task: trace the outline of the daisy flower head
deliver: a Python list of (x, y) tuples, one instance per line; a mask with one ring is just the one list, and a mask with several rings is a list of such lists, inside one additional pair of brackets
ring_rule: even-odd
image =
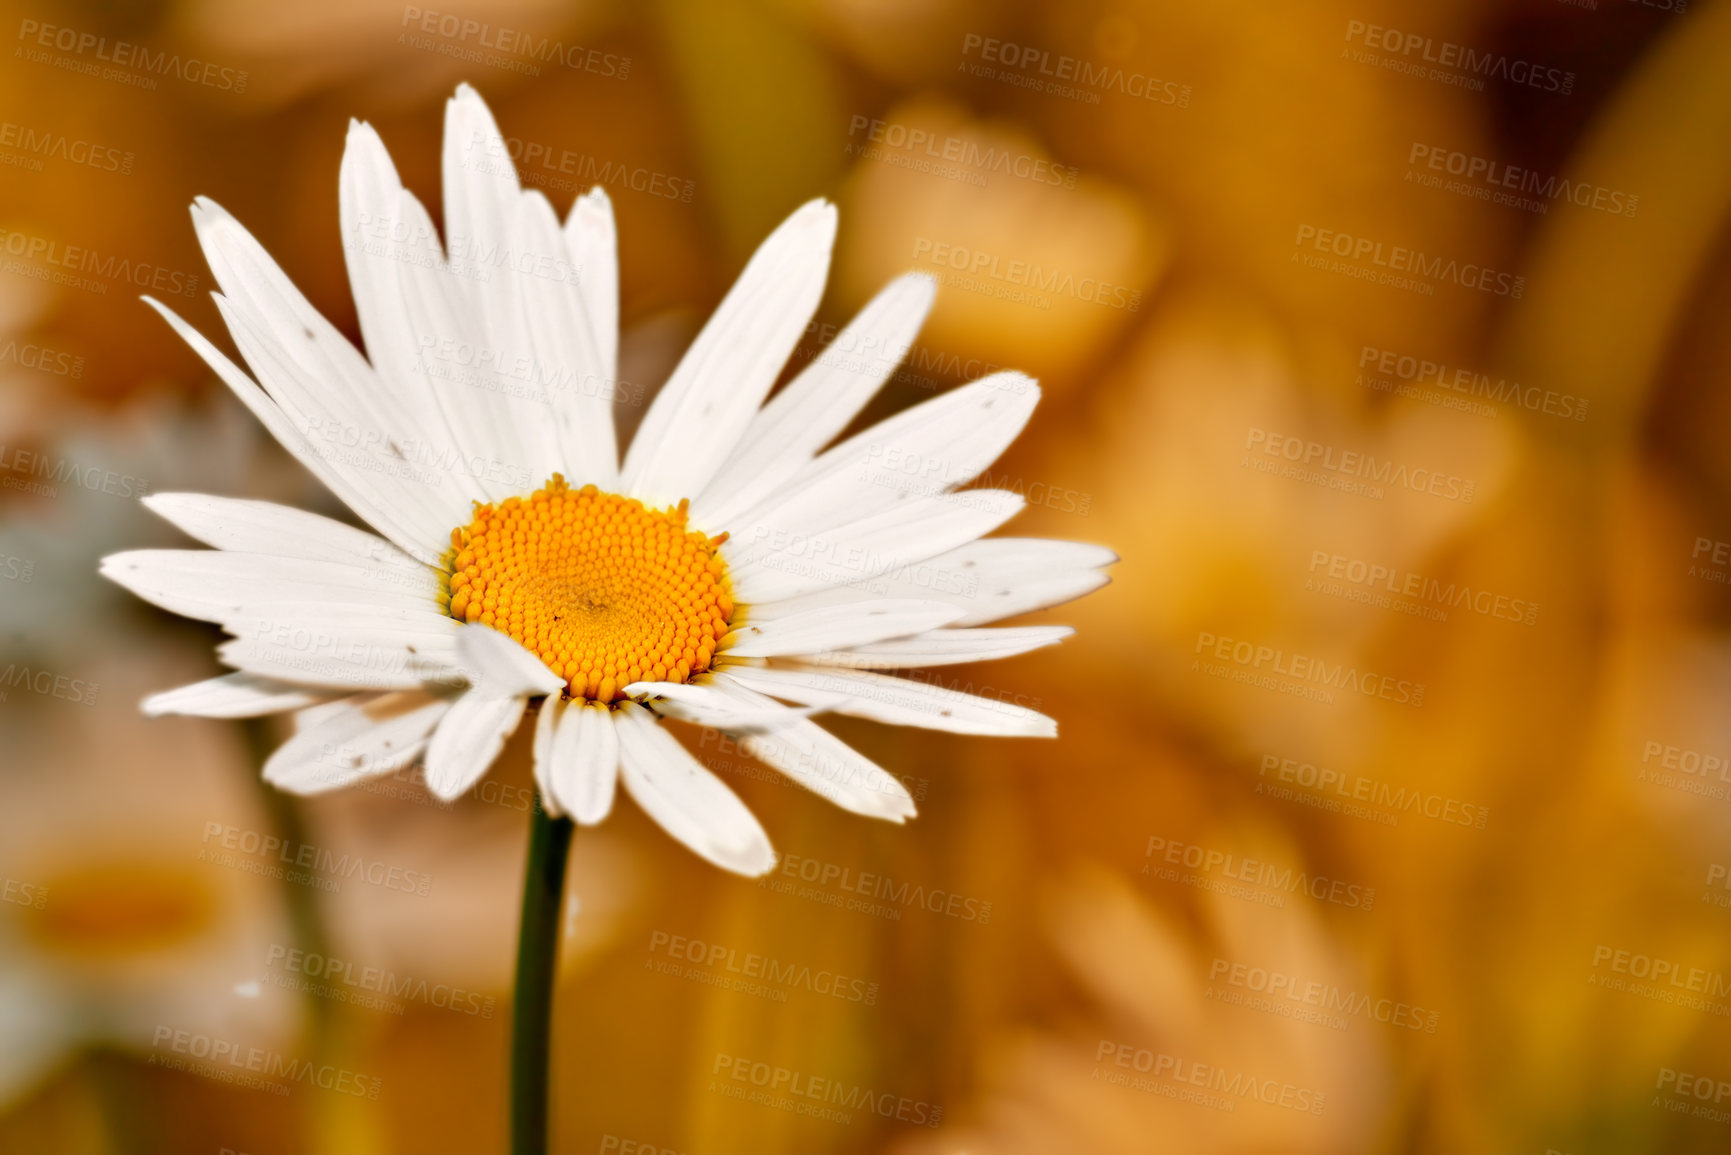
[(1040, 713), (892, 672), (1005, 657), (1054, 643), (1071, 631), (1054, 625), (987, 629), (986, 623), (1074, 598), (1103, 584), (1110, 551), (1074, 542), (988, 537), (1024, 505), (1015, 492), (963, 487), (994, 461), (1029, 421), (1039, 390), (1026, 375), (1004, 371), (944, 393), (839, 441), (912, 343), (935, 294), (928, 276), (894, 280), (797, 377), (769, 396), (823, 294), (838, 217), (822, 199), (800, 207), (760, 246), (652, 403), (623, 455), (611, 419), (618, 358), (618, 261), (611, 203), (599, 187), (577, 199), (563, 223), (540, 191), (521, 189), (490, 111), (466, 84), (447, 102), (443, 155), (444, 237), (400, 178), (374, 129), (352, 122), (340, 174), (340, 214), (365, 356), (309, 304), (250, 234), (211, 200), (196, 201), (193, 222), (221, 291), (213, 297), (250, 374), (164, 305), (149, 301), (285, 447), (372, 530), (270, 503), (194, 494), (154, 494), (147, 505), (212, 550), (139, 550), (106, 557), (102, 573), (159, 607), (225, 628), (219, 658), (235, 672), (147, 698), (145, 711), (237, 718), (294, 710), (297, 730), (265, 763), (265, 778), (285, 791), (316, 793), (421, 762), (429, 790), (448, 800), (473, 787), (534, 703), (534, 774), (548, 810), (591, 825), (609, 814), (618, 782), (654, 821), (711, 863), (749, 876), (768, 872), (776, 857), (758, 820), (662, 723), (670, 717), (736, 735), (747, 752), (847, 810), (900, 823), (916, 811), (901, 782), (811, 720), (820, 711), (973, 735), (1054, 736), (1056, 723)]

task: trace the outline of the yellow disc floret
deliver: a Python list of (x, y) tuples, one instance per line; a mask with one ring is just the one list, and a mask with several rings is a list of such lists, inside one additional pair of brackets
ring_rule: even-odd
[(735, 608), (724, 564), (716, 551), (727, 535), (712, 538), (688, 528), (684, 500), (676, 509), (653, 510), (636, 500), (600, 491), (592, 484), (573, 491), (558, 474), (527, 498), (512, 497), (495, 505), (477, 505), (471, 525), (452, 531), (448, 612), (455, 620), (491, 626), (517, 640), (566, 681), (568, 696), (609, 702), (620, 699), (622, 687), (638, 681), (685, 681), (709, 668)]

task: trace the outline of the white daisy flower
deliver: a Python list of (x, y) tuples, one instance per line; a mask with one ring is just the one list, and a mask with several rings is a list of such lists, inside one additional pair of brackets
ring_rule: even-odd
[(467, 85), (447, 104), (443, 161), (445, 243), (368, 124), (352, 123), (341, 169), (339, 210), (366, 358), (311, 306), (249, 233), (211, 200), (192, 209), (228, 328), (253, 377), (162, 304), (150, 301), (280, 441), (376, 533), (279, 505), (195, 494), (155, 494), (148, 506), (214, 550), (139, 550), (105, 558), (102, 572), (156, 606), (225, 627), (219, 657), (236, 672), (148, 698), (146, 712), (238, 717), (298, 710), (297, 732), (266, 761), (265, 778), (288, 792), (314, 793), (421, 762), (432, 793), (453, 799), (482, 775), (535, 702), (535, 775), (549, 810), (592, 825), (610, 813), (617, 781), (668, 832), (714, 864), (749, 876), (768, 872), (776, 859), (764, 831), (745, 805), (661, 725), (668, 716), (741, 736), (750, 753), (845, 809), (899, 823), (916, 812), (901, 782), (809, 719), (818, 710), (966, 734), (1052, 737), (1053, 720), (1016, 705), (882, 672), (1006, 657), (1058, 642), (1068, 627), (981, 628), (989, 622), (1077, 597), (1103, 584), (1111, 551), (1073, 542), (987, 537), (1023, 507), (1015, 492), (957, 488), (976, 478), (1021, 432), (1039, 396), (1032, 379), (1005, 371), (950, 391), (836, 443), (909, 348), (935, 294), (929, 277), (906, 275), (878, 294), (820, 357), (765, 403), (824, 292), (837, 211), (821, 199), (801, 207), (763, 243), (654, 400), (622, 461), (611, 420), (618, 345), (617, 255), (610, 201), (599, 188), (578, 199), (562, 226), (542, 193), (520, 188), (492, 115)]

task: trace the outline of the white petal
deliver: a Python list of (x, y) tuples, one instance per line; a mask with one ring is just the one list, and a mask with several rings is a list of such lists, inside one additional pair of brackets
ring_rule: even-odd
[[(452, 262), (469, 258), (461, 255), (475, 250), (496, 254), (507, 244), (507, 229), (521, 188), (505, 141), (484, 101), (471, 86), (463, 82), (447, 102), (442, 152), (442, 169), (447, 246)], [(472, 296), (480, 296), (480, 282), (468, 285)]]
[(991, 538), (973, 541), (949, 552), (891, 570), (864, 583), (821, 589), (780, 602), (752, 605), (753, 613), (778, 613), (880, 597), (915, 597), (950, 601), (967, 612), (954, 624), (959, 627), (974, 626), (1069, 601), (1108, 583), (1109, 577), (1097, 569), (1117, 561), (1112, 551), (1084, 543), (1028, 538)]
[(936, 681), (917, 681), (860, 671), (768, 668), (737, 666), (726, 669), (728, 676), (756, 691), (795, 702), (819, 703), (834, 712), (892, 724), (977, 735), (1035, 737), (1056, 737), (1055, 720), (1022, 706), (945, 687)]
[(243, 601), (236, 610), (219, 614), (213, 609), (212, 619), (237, 636), (265, 636), (274, 631), (279, 635), (275, 640), (291, 643), (283, 634), (290, 632), (308, 632), (327, 636), (313, 642), (327, 645), (347, 638), (392, 640), (450, 664), (456, 664), (456, 639), (464, 626), (432, 606), (358, 604), (310, 597), (303, 593), (296, 600), (264, 599)]
[(763, 525), (782, 532), (817, 534), (916, 498), (943, 494), (974, 479), (1002, 454), (1026, 425), (1040, 396), (1037, 384), (1023, 374), (1009, 371), (997, 373), (931, 399), (883, 421), (832, 448), (793, 475), (777, 492), (728, 524), (735, 533), (750, 539)]
[(302, 733), (321, 725), (325, 722), (350, 708), (357, 696), (351, 695), (332, 699), (297, 711), (291, 717), (294, 733)]
[(1015, 493), (997, 490), (971, 490), (934, 497), (916, 497), (818, 537), (770, 529), (741, 541), (730, 540), (721, 547), (739, 601), (748, 604), (775, 602), (829, 586), (847, 586), (951, 550), (997, 529), (1022, 509), (1025, 500)]
[(949, 567), (962, 575), (967, 596), (952, 599), (969, 610), (955, 625), (974, 626), (1068, 602), (1106, 584), (1110, 578), (1099, 569), (1119, 560), (1111, 550), (1086, 543), (1024, 538), (1000, 538), (973, 542), (932, 561), (937, 565)]
[(428, 541), (416, 517), (400, 508), (396, 499), (399, 488), (388, 475), (371, 472), (336, 453), (328, 442), (314, 443), (304, 425), (299, 425), (251, 378), (198, 331), (154, 298), (141, 298), (159, 313), (263, 424), (275, 439), (295, 458), (359, 516), (403, 550), (430, 566), (439, 563), (439, 541)]
[(701, 493), (731, 453), (791, 353), (821, 299), (836, 228), (835, 206), (816, 199), (797, 210), (761, 245), (653, 402), (628, 452), (621, 478), (627, 492), (652, 505), (669, 505)]
[(561, 695), (548, 695), (540, 704), (533, 735), (532, 754), (533, 775), (539, 792), (540, 803), (553, 818), (561, 817), (564, 813), (555, 795), (551, 776), (553, 743), (558, 721), (565, 704)]
[(579, 824), (594, 825), (603, 820), (611, 811), (620, 767), (620, 744), (613, 712), (608, 707), (578, 699), (567, 706), (560, 717), (551, 752), (553, 789), (561, 804)]
[(488, 456), (524, 468), (539, 482), (561, 467), (561, 448), (550, 396), (540, 382), (560, 366), (541, 363), (529, 328), (530, 315), (525, 303), (525, 283), (540, 274), (566, 278), (575, 286), (576, 272), (554, 218), (549, 239), (535, 251), (518, 249), (516, 220), (523, 197), (506, 144), (488, 108), (473, 88), (463, 83), (447, 103), (443, 152), (446, 237), (449, 268), (464, 275), (451, 278), (451, 288), (473, 313), (472, 323), (484, 339), (469, 373), (482, 388), (491, 419), (485, 423)]
[(722, 868), (751, 877), (761, 876), (773, 868), (776, 858), (764, 830), (740, 799), (678, 743), (648, 710), (627, 701), (614, 714), (620, 746), (621, 777), (627, 791), (644, 811), (670, 834), (705, 859)]
[(1023, 627), (975, 629), (938, 629), (913, 636), (886, 640), (853, 648), (806, 656), (803, 660), (815, 665), (860, 669), (888, 669), (925, 667), (994, 660), (1015, 656), (1055, 644), (1075, 631), (1069, 626), (1032, 626)]
[(591, 482), (609, 491), (617, 486), (617, 451), (612, 418), (612, 373), (605, 364), (577, 278), (588, 274), (574, 263), (552, 207), (539, 192), (525, 192), (518, 199), (510, 233), (518, 304), (524, 338), (530, 346), (530, 383), (546, 395), (547, 412), (541, 419), (552, 438), (547, 475), (559, 470), (575, 488)]
[(394, 515), (412, 527), (416, 542), (447, 542), (450, 525), (463, 523), (473, 509), (467, 492), (449, 475), (415, 464), (421, 437), (388, 418), (348, 410), (345, 394), (334, 392), (317, 370), (297, 363), (279, 333), (273, 332), (248, 312), (218, 295), (212, 297), (238, 348), (265, 389), (322, 458), (342, 461), (345, 468), (372, 475), (374, 485), (388, 502)]
[[(218, 648), (240, 668), (269, 675), (272, 670), (305, 671), (297, 680), (315, 683), (400, 688), (416, 684), (439, 684), (455, 687), (463, 681), (456, 641), (462, 627), (450, 619), (432, 614), (405, 615), (394, 609), (339, 607), (316, 603), (278, 603), (258, 612), (224, 616), (219, 622), (236, 639)], [(335, 679), (321, 676), (319, 671), (339, 671)]]
[(477, 782), (491, 765), (520, 721), (527, 702), (523, 697), (495, 697), (471, 691), (458, 699), (440, 721), (426, 752), (424, 771), (429, 791), (444, 801), (454, 800)]
[(244, 673), (231, 673), (155, 694), (145, 699), (141, 708), (148, 717), (173, 714), (220, 718), (251, 718), (300, 709), (324, 700), (326, 695), (308, 688)]
[(461, 665), (470, 678), (472, 693), (490, 697), (506, 697), (553, 693), (565, 685), (564, 680), (552, 671), (536, 656), (509, 635), (478, 623), (472, 623), (461, 627), (457, 636), (457, 647)]
[(428, 568), (386, 540), (365, 531), (304, 510), (268, 502), (190, 493), (155, 493), (142, 498), (144, 505), (195, 539), (221, 550), (352, 564), (387, 565), (414, 575), (424, 574)]
[(756, 413), (724, 467), (692, 504), (693, 518), (704, 524), (729, 524), (808, 464), (864, 408), (907, 353), (934, 300), (937, 281), (928, 275), (914, 272), (897, 278), (862, 309), (813, 362)]
[[(459, 489), (472, 499), (484, 499), (485, 493), (461, 466), (460, 443), (429, 385), (421, 358), (431, 335), (417, 332), (401, 284), (403, 266), (408, 262), (443, 270), (437, 235), (420, 204), (404, 189), (384, 145), (371, 125), (351, 120), (339, 178), (339, 207), (345, 256), (359, 322), (369, 359), (382, 388), (389, 390), (403, 409), (414, 413), (432, 443), (415, 446), (423, 462), (451, 474)], [(460, 336), (445, 330), (441, 337)]]
[(767, 657), (813, 653), (846, 648), (935, 629), (962, 617), (962, 610), (946, 602), (914, 600), (873, 600), (760, 618), (754, 614), (745, 624), (724, 637), (719, 649), (730, 657)]
[(399, 211), (405, 220), (411, 258), (397, 260), (398, 287), (410, 329), (416, 340), (416, 369), (445, 418), (460, 452), (455, 462), (439, 461), (438, 466), (463, 478), (467, 486), (492, 502), (529, 491), (547, 477), (525, 451), (508, 407), (494, 403), (499, 389), (518, 386), (493, 368), (504, 358), (522, 355), (502, 350), (486, 328), (469, 283), (489, 273), (471, 263), (447, 261), (430, 218), (410, 193), (401, 194)]
[(451, 708), (450, 701), (419, 692), (353, 696), (313, 725), (303, 727), (268, 758), (263, 769), (265, 780), (293, 794), (317, 794), (409, 766), (427, 747), (429, 736)]
[[(572, 260), (582, 272), (580, 282), (581, 293), (591, 333), (595, 336), (605, 379), (612, 381), (617, 374), (619, 330), (617, 238), (613, 209), (605, 189), (598, 185), (574, 201), (564, 228), (567, 246)], [(611, 411), (606, 419), (611, 426)]]
[(320, 650), (254, 637), (236, 637), (217, 646), (217, 657), (227, 666), (263, 678), (334, 689), (383, 691), (419, 689), (429, 685), (458, 685), (462, 678), (451, 665), (439, 659), (418, 655), (401, 643), (393, 644), (388, 639)]
[(625, 686), (623, 692), (660, 715), (711, 728), (738, 731), (768, 728), (789, 723), (811, 711), (807, 709), (795, 709), (766, 699), (757, 705), (745, 705), (735, 696), (728, 695), (711, 683), (636, 682)]
[(446, 429), (427, 426), (421, 406), (412, 405), (384, 385), (357, 349), (309, 304), (251, 234), (216, 203), (203, 197), (196, 199), (192, 215), (205, 255), (225, 292), (213, 298), (236, 343), (263, 387), (323, 452), (361, 463), (394, 485), (392, 497), (403, 516), (414, 516), (423, 537), (445, 531), (469, 511), (469, 495), (442, 473), (414, 468), (417, 456), (447, 446)]
[(211, 550), (133, 550), (103, 557), (99, 572), (144, 599), (176, 614), (214, 622), (277, 602), (324, 601), (334, 606), (397, 608), (410, 611), (435, 611), (439, 580), (433, 571), (408, 576), (411, 588), (404, 589), (404, 574), (384, 567), (272, 557)]
[[(807, 718), (793, 717), (785, 725), (739, 736), (738, 743), (743, 751), (776, 769), (813, 792), (854, 813), (900, 823), (917, 814), (913, 799), (898, 779)], [(746, 709), (764, 709), (774, 702), (724, 675), (714, 679), (719, 691), (736, 699)]]

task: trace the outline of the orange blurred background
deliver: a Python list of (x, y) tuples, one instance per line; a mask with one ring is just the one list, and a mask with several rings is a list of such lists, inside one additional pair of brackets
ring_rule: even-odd
[[(0, 86), (0, 1153), (364, 1154), (503, 1151), (510, 971), (530, 796), (527, 726), (474, 796), (440, 807), (410, 772), (314, 801), (284, 800), (256, 781), (274, 725), (140, 717), (142, 695), (214, 673), (214, 629), (164, 616), (95, 577), (103, 553), (180, 540), (135, 498), (185, 488), (338, 510), (136, 297), (156, 293), (208, 333), (221, 330), (186, 205), (208, 194), (251, 228), (316, 306), (358, 341), (338, 230), (336, 178), (348, 118), (370, 120), (436, 219), (442, 101), (465, 79), (487, 98), (529, 183), (564, 208), (596, 182), (619, 217), (626, 429), (762, 236), (804, 199), (833, 197), (843, 221), (829, 290), (795, 370), (888, 278), (912, 268), (941, 276), (937, 308), (873, 416), (1001, 366), (1036, 374), (1047, 394), (1026, 435), (981, 481), (1029, 498), (1012, 532), (1106, 543), (1123, 558), (1103, 592), (1037, 616), (1079, 628), (1065, 645), (1011, 662), (943, 671), (946, 683), (1032, 705), (1060, 720), (1055, 743), (827, 724), (908, 782), (922, 813), (904, 829), (848, 816), (715, 742), (699, 750), (764, 821), (783, 863), (761, 884), (707, 867), (627, 806), (577, 837), (554, 1031), (554, 1148), (625, 1155), (1725, 1151), (1731, 1137), (1731, 573), (1731, 293), (1731, 6), (1677, 0), (1223, 3), (744, 0), (558, 4), (545, 0), (168, 0), (131, 4), (8, 3)], [(258, 1078), (234, 1052), (336, 1072), (328, 1084)], [(853, 1106), (810, 1114), (790, 1090), (839, 1083)], [(890, 900), (860, 900), (861, 874), (891, 879)], [(325, 867), (277, 870), (287, 846)]]

